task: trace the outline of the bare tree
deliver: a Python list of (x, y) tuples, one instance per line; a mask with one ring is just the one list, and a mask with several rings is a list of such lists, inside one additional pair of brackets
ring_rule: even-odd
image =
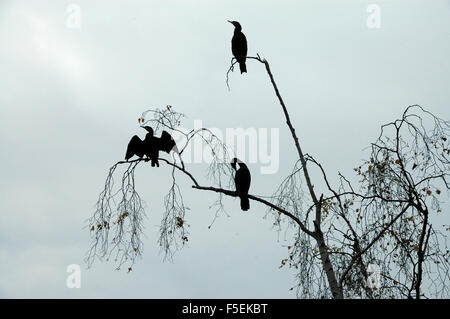
[[(339, 172), (339, 185), (332, 186), (324, 168), (313, 156), (303, 152), (300, 142), (267, 60), (258, 56), (247, 58), (264, 65), (282, 110), (298, 156), (292, 170), (270, 197), (250, 194), (249, 199), (265, 205), (277, 224), (295, 228), (296, 235), (287, 258), (282, 260), (282, 265), (298, 268), (297, 295), (301, 298), (402, 298), (441, 297), (448, 296), (447, 282), (449, 275), (447, 242), (445, 233), (449, 228), (441, 230), (432, 224), (433, 216), (441, 213), (439, 196), (450, 189), (448, 183), (450, 147), (448, 141), (450, 124), (417, 105), (408, 107), (400, 119), (382, 126), (381, 134), (371, 146), (370, 158), (354, 170), (360, 179), (357, 188)], [(237, 197), (233, 184), (233, 172), (228, 163), (231, 153), (223, 142), (208, 129), (192, 130), (186, 133), (179, 129), (183, 116), (168, 105), (166, 109), (145, 111), (139, 121), (141, 125), (150, 122), (156, 127), (183, 134), (184, 141), (172, 159), (159, 159), (172, 169), (172, 186), (164, 199), (165, 209), (161, 223), (159, 243), (167, 258), (171, 258), (176, 250), (184, 246), (188, 239), (185, 218), (187, 210), (177, 179), (181, 174), (191, 182), (194, 189), (217, 193), (216, 214), (224, 209), (222, 200), (224, 196)], [(136, 166), (146, 159), (119, 161), (110, 170), (94, 214), (88, 222), (93, 242), (86, 259), (89, 265), (97, 258), (115, 258), (119, 266), (129, 262), (129, 270), (142, 252), (141, 236), (145, 205), (136, 191), (134, 177)], [(202, 185), (182, 161), (182, 153), (194, 138), (201, 138), (209, 148), (213, 159), (208, 168), (208, 185)], [(125, 167), (118, 190), (114, 189), (113, 176), (119, 164)], [(311, 180), (310, 170), (318, 170), (321, 177), (315, 184), (324, 186), (319, 192)], [(236, 60), (232, 61), (226, 77), (233, 70)]]

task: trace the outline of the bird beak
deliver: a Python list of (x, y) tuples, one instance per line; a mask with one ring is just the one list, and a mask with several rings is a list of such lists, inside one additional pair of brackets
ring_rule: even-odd
[(234, 25), (233, 22), (234, 21), (227, 20), (228, 22)]

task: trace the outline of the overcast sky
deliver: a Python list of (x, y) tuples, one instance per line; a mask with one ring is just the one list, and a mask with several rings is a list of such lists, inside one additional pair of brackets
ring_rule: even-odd
[[(228, 216), (222, 214), (208, 230), (215, 213), (209, 209), (216, 195), (192, 190), (188, 180), (180, 179), (190, 211), (187, 217), (190, 232), (189, 247), (179, 252), (172, 263), (163, 262), (157, 242), (163, 197), (170, 186), (167, 167), (156, 169), (141, 167), (137, 175), (138, 191), (148, 205), (144, 254), (131, 273), (116, 271), (113, 263), (96, 263), (89, 270), (82, 260), (89, 246), (89, 233), (83, 226), (91, 215), (110, 166), (122, 158), (131, 135), (143, 133), (136, 120), (144, 110), (169, 104), (189, 117), (183, 125), (190, 128), (195, 120), (201, 120), (206, 127), (227, 128), (278, 128), (280, 133), (280, 168), (274, 175), (260, 174), (260, 164), (251, 164), (253, 194), (270, 195), (295, 163), (295, 149), (263, 66), (251, 60), (247, 64), (248, 74), (231, 73), (230, 78), (231, 92), (226, 88), (225, 77), (231, 58), (230, 42), (234, 29), (226, 20), (239, 20), (248, 41), (249, 55), (259, 54), (268, 59), (305, 151), (315, 156), (333, 177), (340, 171), (355, 180), (352, 169), (364, 158), (363, 149), (378, 136), (380, 125), (399, 117), (407, 105), (420, 104), (442, 118), (450, 119), (450, 0), (343, 1), (321, 0), (299, 1), (226, 1), (154, 0), (38, 1), (0, 0), (0, 195), (0, 298), (294, 298), (295, 271), (279, 267), (293, 237), (274, 231), (271, 218), (264, 219), (265, 207), (252, 202), (251, 210), (243, 213), (236, 199), (225, 199)], [(66, 288), (67, 267), (70, 263), (82, 266), (80, 290)], [(381, 10), (380, 28), (368, 28), (368, 4), (377, 4)], [(69, 28), (67, 8), (72, 2), (80, 8), (80, 28)], [(207, 164), (192, 164), (193, 170), (203, 176)]]

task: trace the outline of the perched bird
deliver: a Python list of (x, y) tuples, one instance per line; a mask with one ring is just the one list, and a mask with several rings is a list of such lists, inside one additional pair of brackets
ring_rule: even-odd
[(247, 41), (245, 36), (242, 32), (242, 28), (239, 22), (227, 20), (232, 24), (233, 24), (235, 28), (231, 43), (232, 51), (233, 54), (239, 64), (241, 73), (247, 72), (245, 61), (247, 56)]
[[(233, 158), (231, 164), (234, 170), (236, 170), (235, 179), (235, 185), (237, 194), (240, 198), (240, 205), (242, 210), (245, 211), (249, 210), (250, 206), (249, 199), (247, 195), (250, 187), (251, 180), (251, 176), (248, 168), (246, 164), (236, 158)], [(239, 164), (239, 169), (236, 168), (236, 164)]]
[(163, 151), (169, 154), (172, 149), (177, 151), (176, 145), (171, 135), (167, 132), (163, 131), (160, 138), (155, 137), (153, 129), (149, 126), (142, 127), (148, 131), (144, 140), (141, 140), (137, 135), (133, 136), (128, 145), (128, 146), (125, 158), (127, 161), (135, 155), (141, 158), (145, 156), (152, 161), (151, 162), (152, 167), (156, 166), (159, 167), (159, 151)]

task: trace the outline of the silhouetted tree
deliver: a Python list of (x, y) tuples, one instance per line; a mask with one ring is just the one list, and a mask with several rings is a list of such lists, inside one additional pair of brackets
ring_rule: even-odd
[[(265, 68), (281, 107), (297, 153), (297, 157), (291, 174), (285, 178), (270, 198), (248, 194), (248, 199), (265, 205), (278, 226), (295, 227), (296, 233), (293, 244), (288, 247), (288, 257), (281, 263), (298, 269), (297, 296), (303, 298), (399, 298), (448, 297), (449, 293), (446, 283), (449, 278), (448, 251), (445, 232), (450, 229), (446, 224), (443, 230), (433, 224), (433, 215), (441, 214), (440, 197), (444, 191), (450, 190), (448, 180), (450, 169), (449, 123), (417, 105), (409, 106), (400, 119), (382, 126), (380, 136), (370, 145), (371, 155), (355, 171), (360, 180), (357, 187), (339, 173), (339, 184), (332, 186), (324, 168), (312, 155), (304, 153), (286, 107), (267, 61), (258, 56), (246, 58), (261, 63)], [(187, 210), (177, 179), (181, 173), (191, 182), (194, 189), (217, 193), (216, 213), (224, 209), (223, 196), (239, 197), (234, 188), (233, 170), (228, 160), (233, 157), (225, 144), (209, 130), (204, 128), (186, 133), (179, 129), (183, 116), (168, 105), (167, 109), (147, 110), (139, 119), (140, 124), (152, 123), (156, 131), (161, 128), (172, 132), (176, 131), (184, 135), (184, 145), (179, 145), (179, 155), (159, 159), (172, 169), (172, 186), (164, 199), (165, 209), (161, 223), (159, 244), (169, 258), (188, 241), (188, 234), (185, 221)], [(145, 215), (143, 202), (137, 192), (134, 177), (135, 168), (144, 158), (130, 161), (118, 161), (110, 170), (89, 225), (93, 241), (87, 257), (90, 266), (96, 257), (103, 259), (113, 256), (120, 266), (127, 262), (130, 269), (142, 251), (142, 221)], [(202, 185), (182, 161), (182, 153), (194, 138), (201, 138), (211, 150), (213, 160), (208, 168), (209, 185)], [(126, 165), (118, 190), (113, 189), (113, 175), (119, 165)], [(321, 178), (314, 183), (323, 187), (313, 186), (310, 170), (319, 170)], [(227, 86), (229, 73), (237, 62), (233, 60), (227, 75)]]

